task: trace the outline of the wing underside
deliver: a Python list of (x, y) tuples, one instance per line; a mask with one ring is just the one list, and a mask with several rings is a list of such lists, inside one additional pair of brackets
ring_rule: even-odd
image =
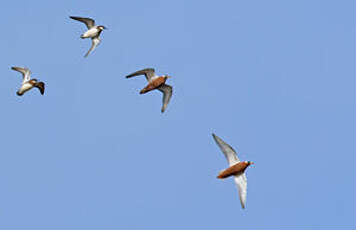
[(163, 113), (168, 105), (169, 102), (172, 95), (172, 87), (170, 85), (164, 84), (157, 89), (163, 93), (162, 106), (161, 112)]
[(239, 197), (242, 208), (244, 209), (246, 204), (247, 186), (247, 179), (245, 173), (240, 174), (242, 175), (234, 176), (234, 180), (238, 188)]
[(144, 75), (145, 75), (146, 78), (149, 83), (153, 77), (154, 79), (155, 75), (155, 70), (152, 68), (145, 68), (147, 69), (143, 69), (135, 72), (131, 74), (126, 76), (126, 78), (130, 78), (135, 76)]
[(85, 55), (84, 57), (88, 57), (89, 54), (99, 45), (100, 41), (101, 41), (99, 37), (94, 37), (96, 38), (92, 38), (92, 43), (91, 47)]
[(236, 154), (236, 152), (231, 146), (226, 143), (220, 138), (214, 134), (212, 134), (215, 141), (221, 150), (224, 154), (230, 166), (231, 166), (239, 162), (240, 162)]

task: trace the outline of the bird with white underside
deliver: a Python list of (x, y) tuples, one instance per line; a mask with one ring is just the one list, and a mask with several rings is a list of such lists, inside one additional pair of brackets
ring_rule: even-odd
[(17, 92), (17, 96), (21, 96), (26, 92), (30, 90), (35, 87), (36, 89), (37, 87), (42, 95), (43, 95), (45, 90), (45, 84), (42, 82), (41, 82), (34, 78), (31, 79), (31, 72), (28, 68), (20, 67), (11, 67), (11, 69), (17, 71), (21, 73), (23, 77), (23, 80), (21, 86)]
[(91, 48), (89, 50), (85, 55), (84, 57), (86, 57), (98, 46), (101, 41), (100, 37), (99, 37), (101, 33), (104, 29), (108, 29), (105, 26), (101, 25), (95, 25), (95, 21), (93, 19), (89, 18), (73, 16), (70, 16), (70, 18), (81, 22), (85, 24), (87, 26), (88, 30), (80, 36), (83, 39), (87, 38), (91, 38), (92, 42)]

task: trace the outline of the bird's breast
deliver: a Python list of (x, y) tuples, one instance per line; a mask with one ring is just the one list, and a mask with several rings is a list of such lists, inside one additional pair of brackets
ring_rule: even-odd
[(240, 162), (220, 172), (217, 178), (222, 179), (235, 175), (237, 175), (243, 173), (248, 166), (248, 164), (244, 162)]
[(156, 78), (150, 82), (149, 83), (144, 89), (142, 89), (140, 93), (145, 93), (155, 89), (159, 87), (163, 84), (165, 83), (166, 79), (163, 77), (158, 77)]
[(22, 94), (31, 89), (32, 87), (33, 89), (33, 85), (31, 83), (27, 82), (28, 83), (24, 83), (21, 87), (18, 92), (21, 94)]
[(95, 37), (99, 34), (99, 30), (95, 27), (94, 27), (90, 29), (84, 33), (81, 37), (84, 38), (91, 38)]

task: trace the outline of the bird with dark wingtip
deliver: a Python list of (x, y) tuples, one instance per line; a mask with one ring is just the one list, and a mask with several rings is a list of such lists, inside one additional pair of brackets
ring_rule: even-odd
[(126, 78), (130, 78), (135, 76), (144, 75), (145, 75), (146, 78), (148, 82), (147, 86), (140, 91), (140, 94), (144, 94), (148, 92), (156, 89), (162, 92), (163, 94), (163, 98), (161, 112), (163, 113), (168, 105), (169, 102), (172, 95), (173, 87), (165, 83), (167, 79), (171, 77), (171, 76), (166, 75), (158, 76), (155, 74), (155, 70), (152, 68), (145, 68), (147, 69), (140, 70), (133, 73), (127, 76), (126, 77)]
[(22, 73), (23, 77), (23, 81), (21, 86), (17, 93), (18, 96), (21, 96), (26, 92), (35, 87), (36, 89), (37, 87), (42, 95), (43, 95), (45, 90), (45, 84), (42, 82), (40, 82), (36, 79), (35, 78), (31, 79), (31, 72), (28, 68), (18, 67), (11, 67), (11, 69), (19, 72)]
[(233, 176), (239, 191), (239, 195), (240, 201), (242, 208), (245, 208), (247, 191), (247, 179), (245, 173), (244, 173), (248, 166), (249, 166), (254, 163), (250, 161), (245, 161), (241, 162), (237, 156), (236, 152), (231, 146), (224, 142), (224, 141), (214, 134), (212, 134), (213, 137), (215, 141), (224, 154), (229, 164), (229, 168), (223, 170), (218, 174), (217, 178), (222, 179), (224, 179)]
[(74, 16), (70, 16), (70, 18), (81, 22), (85, 24), (87, 26), (88, 30), (84, 33), (81, 36), (82, 39), (89, 38), (93, 39), (92, 40), (92, 45), (88, 52), (86, 53), (84, 57), (86, 57), (98, 46), (101, 41), (100, 37), (99, 37), (101, 33), (104, 29), (108, 29), (104, 26), (100, 25), (95, 25), (95, 21), (94, 20), (90, 18), (78, 17)]

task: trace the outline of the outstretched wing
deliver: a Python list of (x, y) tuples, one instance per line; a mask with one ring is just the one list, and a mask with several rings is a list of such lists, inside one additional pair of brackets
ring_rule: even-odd
[(36, 85), (36, 86), (39, 90), (42, 96), (44, 94), (45, 88), (45, 84), (42, 82), (38, 82)]
[(130, 78), (135, 76), (144, 75), (145, 75), (145, 76), (147, 80), (148, 81), (149, 81), (156, 76), (155, 74), (155, 70), (152, 68), (145, 68), (147, 69), (143, 69), (135, 72), (131, 74), (126, 76), (126, 78)]
[(215, 141), (220, 148), (224, 154), (230, 166), (231, 166), (239, 162), (240, 162), (236, 154), (236, 152), (231, 146), (224, 142), (224, 141), (214, 134), (212, 134), (213, 137)]
[(30, 80), (31, 72), (28, 68), (18, 67), (11, 67), (11, 69), (19, 72), (22, 73), (23, 77), (23, 82), (26, 82)]
[(243, 173), (237, 176), (234, 176), (234, 180), (238, 188), (239, 196), (241, 205), (243, 209), (245, 208), (247, 192), (247, 179), (245, 173)]
[(70, 18), (81, 22), (85, 23), (88, 29), (90, 29), (95, 26), (95, 22), (94, 20), (90, 18), (78, 17), (74, 16), (70, 16)]
[(162, 85), (158, 88), (157, 89), (163, 93), (163, 98), (162, 103), (163, 103), (161, 111), (163, 113), (165, 110), (169, 102), (172, 95), (172, 87), (170, 85), (164, 84)]
[(93, 38), (92, 39), (92, 45), (91, 47), (85, 55), (84, 57), (86, 57), (99, 45), (100, 41), (101, 41), (99, 37), (95, 37)]

